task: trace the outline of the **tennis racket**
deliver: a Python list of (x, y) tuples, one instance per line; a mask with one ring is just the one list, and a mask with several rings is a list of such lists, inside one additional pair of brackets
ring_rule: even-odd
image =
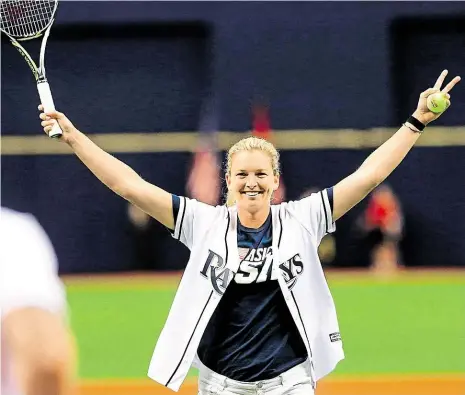
[[(50, 112), (55, 110), (53, 99), (49, 85), (46, 78), (44, 58), (46, 45), (54, 18), (58, 4), (58, 0), (0, 0), (0, 6), (1, 14), (0, 29), (10, 40), (13, 46), (17, 48), (28, 64), (36, 80), (40, 99), (45, 112)], [(28, 53), (19, 42), (34, 39), (43, 36), (40, 52), (39, 63), (39, 68)], [(55, 120), (55, 124), (49, 134), (50, 138), (57, 138), (62, 135), (62, 131)]]

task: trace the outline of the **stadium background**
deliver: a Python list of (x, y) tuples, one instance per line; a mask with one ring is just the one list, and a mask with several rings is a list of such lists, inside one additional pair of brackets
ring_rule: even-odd
[[(446, 66), (452, 75), (465, 73), (465, 4), (460, 2), (435, 4), (430, 2), (341, 3), (117, 2), (80, 2), (62, 1), (48, 46), (47, 68), (57, 107), (68, 115), (79, 128), (130, 165), (146, 179), (174, 193), (183, 195), (198, 131), (216, 130), (222, 151), (251, 128), (251, 105), (256, 101), (268, 102), (272, 126), (282, 157), (288, 199), (297, 198), (307, 187), (332, 185), (361, 163), (368, 153), (410, 114), (420, 94)], [(410, 271), (386, 278), (360, 272), (328, 274), (339, 311), (347, 357), (320, 392), (396, 394), (465, 393), (465, 317), (464, 275), (465, 257), (465, 190), (461, 171), (465, 166), (465, 90), (460, 84), (453, 92), (453, 108), (423, 135), (419, 145), (389, 180), (404, 206), (407, 228), (405, 264), (430, 271)], [(65, 148), (42, 137), (36, 110), (38, 97), (26, 63), (2, 37), (2, 119), (2, 205), (36, 214), (54, 242), (69, 289), (71, 321), (76, 331), (80, 352), (80, 373), (87, 393), (154, 393), (161, 388), (143, 380), (155, 340), (169, 308), (179, 274), (135, 276), (126, 273), (134, 269), (127, 226), (126, 203), (102, 186)], [(165, 270), (182, 268), (185, 252), (167, 239), (164, 254)], [(344, 240), (363, 204), (338, 222), (338, 243), (344, 252)], [(345, 253), (338, 254), (335, 266), (345, 266)], [(114, 278), (94, 273), (120, 272)]]

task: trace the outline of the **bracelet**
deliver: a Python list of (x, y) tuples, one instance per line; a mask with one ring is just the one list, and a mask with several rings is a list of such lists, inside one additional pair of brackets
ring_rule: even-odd
[(416, 118), (412, 115), (405, 121), (409, 123), (417, 129), (418, 129), (418, 132), (422, 132), (424, 129), (426, 125), (421, 122)]
[(419, 130), (409, 123), (405, 122), (404, 124), (403, 122), (403, 126), (404, 126), (411, 130), (412, 132), (422, 134), (423, 132)]

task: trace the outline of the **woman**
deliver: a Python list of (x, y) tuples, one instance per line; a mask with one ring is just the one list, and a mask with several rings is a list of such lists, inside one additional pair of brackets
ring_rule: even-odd
[[(104, 184), (172, 230), (174, 237), (184, 243), (191, 251), (190, 259), (182, 278), (167, 321), (155, 348), (149, 370), (149, 377), (174, 390), (178, 390), (193, 362), (200, 369), (199, 394), (243, 394), (297, 395), (313, 393), (317, 380), (329, 373), (344, 356), (334, 305), (317, 254), (317, 248), (323, 236), (335, 230), (335, 222), (385, 179), (400, 163), (419, 137), (424, 126), (440, 116), (427, 110), (426, 97), (440, 90), (447, 74), (444, 70), (434, 86), (421, 94), (416, 111), (393, 136), (367, 158), (360, 168), (336, 185), (298, 201), (271, 205), (272, 194), (279, 186), (279, 155), (271, 143), (253, 137), (241, 140), (229, 150), (226, 173), (228, 192), (228, 206), (211, 206), (182, 197), (175, 196), (145, 181), (126, 165), (102, 150), (76, 129), (62, 113), (40, 114), (46, 134), (56, 118), (64, 132), (62, 138), (83, 162)], [(450, 99), (449, 92), (461, 78), (456, 77), (442, 90)]]

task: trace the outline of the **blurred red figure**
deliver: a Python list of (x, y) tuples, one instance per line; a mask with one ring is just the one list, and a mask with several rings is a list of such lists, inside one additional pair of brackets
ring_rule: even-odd
[(219, 200), (220, 190), (220, 167), (217, 154), (212, 145), (211, 143), (201, 143), (194, 157), (192, 166), (187, 185), (187, 189), (190, 196), (195, 199), (204, 203), (212, 205), (217, 205)]
[[(253, 125), (252, 134), (257, 137), (263, 138), (272, 142), (272, 133), (270, 123), (269, 111), (267, 106), (258, 104), (253, 107)], [(282, 203), (285, 199), (285, 185), (281, 176), (278, 189), (274, 192), (273, 196), (272, 203), (277, 204)]]
[(373, 191), (369, 199), (368, 206), (364, 214), (364, 230), (367, 232), (378, 231), (381, 235), (381, 241), (373, 248), (371, 268), (378, 271), (391, 271), (397, 269), (401, 264), (401, 260), (398, 245), (402, 237), (403, 225), (403, 216), (400, 203), (393, 191), (387, 184), (383, 184)]
[(204, 103), (200, 120), (198, 145), (196, 149), (186, 187), (187, 193), (190, 197), (204, 203), (215, 206), (219, 203), (221, 188), (221, 168), (220, 161), (218, 157), (217, 146), (218, 116), (217, 101), (213, 96), (207, 98)]

